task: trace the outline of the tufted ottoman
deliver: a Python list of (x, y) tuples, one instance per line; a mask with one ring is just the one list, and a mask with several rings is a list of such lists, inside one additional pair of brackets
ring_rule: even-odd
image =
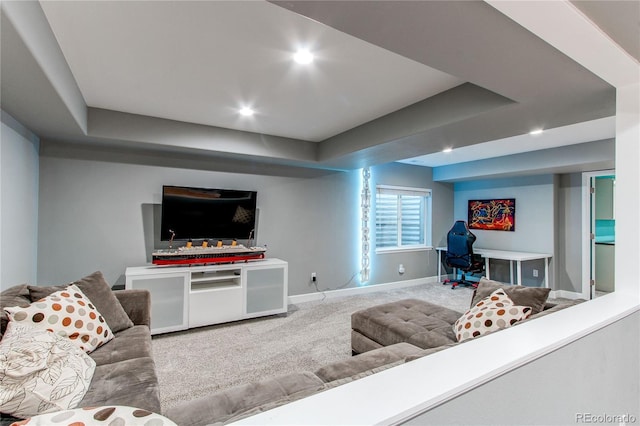
[(351, 334), (352, 350), (354, 354), (361, 353), (402, 342), (406, 342), (424, 349), (434, 348), (457, 342), (453, 328), (453, 324), (463, 314), (456, 311), (418, 299), (406, 299), (376, 306), (355, 312), (351, 317)]

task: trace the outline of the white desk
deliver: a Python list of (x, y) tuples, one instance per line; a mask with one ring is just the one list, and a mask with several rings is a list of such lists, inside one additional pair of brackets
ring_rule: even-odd
[[(473, 252), (482, 256), (485, 260), (485, 267), (486, 277), (491, 280), (490, 276), (489, 259), (509, 260), (510, 269), (510, 283), (514, 284), (513, 263), (515, 260), (517, 267), (517, 283), (522, 284), (522, 262), (532, 260), (544, 259), (545, 269), (544, 286), (549, 289), (549, 264), (552, 254), (542, 253), (522, 252), (476, 248), (474, 247)], [(447, 251), (447, 247), (437, 247), (438, 255), (438, 280), (441, 280), (442, 257), (442, 253)]]

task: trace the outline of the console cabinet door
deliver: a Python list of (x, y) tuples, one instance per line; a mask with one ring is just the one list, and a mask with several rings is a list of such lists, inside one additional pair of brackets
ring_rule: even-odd
[(287, 311), (287, 263), (269, 267), (254, 267), (245, 269), (246, 297), (246, 317), (283, 313)]
[(242, 315), (242, 289), (239, 285), (237, 288), (228, 288), (214, 289), (194, 292), (193, 290), (190, 295), (189, 320), (189, 327), (198, 327), (238, 320)]
[(175, 273), (173, 274), (150, 274), (138, 276), (127, 276), (125, 288), (130, 289), (146, 289), (150, 291), (151, 297), (151, 334), (155, 334), (174, 331), (184, 330), (188, 328), (188, 305), (189, 273)]

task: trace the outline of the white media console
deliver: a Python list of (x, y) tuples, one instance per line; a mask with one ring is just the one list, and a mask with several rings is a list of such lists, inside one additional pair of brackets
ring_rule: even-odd
[(232, 264), (216, 264), (201, 266), (154, 266), (130, 267), (126, 269), (126, 289), (148, 289), (151, 294), (151, 333), (156, 334), (268, 315), (287, 313), (288, 279), (288, 263), (279, 259), (266, 259)]

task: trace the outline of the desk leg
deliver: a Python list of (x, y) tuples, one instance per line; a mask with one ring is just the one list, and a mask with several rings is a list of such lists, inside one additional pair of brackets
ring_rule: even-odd
[(517, 262), (517, 276), (518, 280), (517, 284), (520, 285), (522, 285), (522, 273), (521, 262), (519, 259)]
[(510, 270), (510, 282), (512, 286), (514, 283), (513, 265), (513, 261), (511, 260), (509, 260)]
[(548, 277), (549, 271), (549, 266), (550, 258), (546, 258), (544, 259), (545, 265), (545, 280), (544, 282), (545, 288), (549, 288), (549, 275)]
[(441, 269), (442, 265), (441, 258), (442, 251), (441, 250), (437, 250), (438, 254), (438, 282), (441, 282)]

